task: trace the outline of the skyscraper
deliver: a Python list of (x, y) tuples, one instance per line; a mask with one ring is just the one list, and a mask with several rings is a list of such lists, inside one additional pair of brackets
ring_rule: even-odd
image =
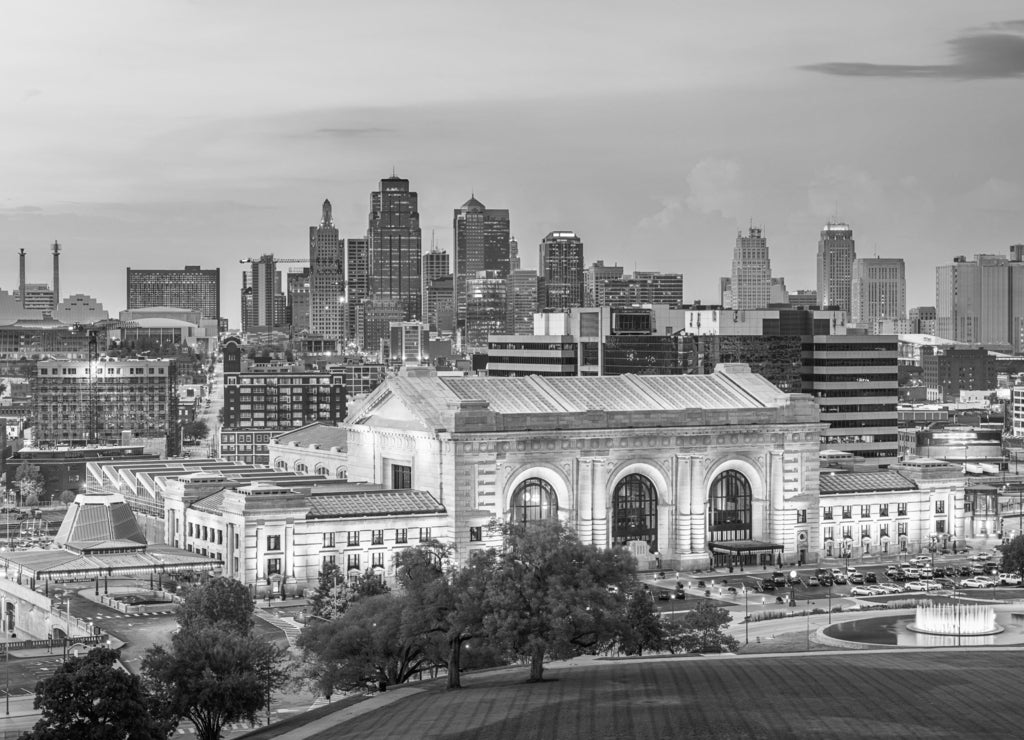
[(570, 231), (554, 231), (544, 237), (539, 248), (539, 271), (542, 281), (540, 301), (541, 308), (563, 311), (569, 308), (583, 306), (584, 270), (583, 242), (578, 235)]
[(1015, 352), (1024, 351), (1024, 262), (1019, 251), (1013, 249), (1010, 260), (1004, 255), (978, 254), (972, 262), (961, 256), (955, 257), (952, 265), (941, 265), (936, 268), (936, 297), (935, 334), (944, 338), (969, 343), (982, 344), (990, 348), (1011, 348)]
[(397, 300), (401, 306), (404, 320), (418, 320), (422, 309), (421, 292), (421, 234), (419, 219), (417, 193), (409, 191), (409, 180), (394, 176), (380, 180), (379, 190), (371, 193), (371, 208), (367, 235), (369, 274), (369, 292), (372, 299)]
[(509, 334), (518, 335), (531, 335), (533, 331), (533, 316), (538, 310), (538, 273), (534, 270), (514, 270), (509, 274), (507, 290), (508, 312), (506, 320), (506, 330)]
[(307, 267), (300, 270), (290, 270), (286, 276), (288, 319), (292, 332), (296, 333), (310, 330), (310, 296), (311, 268)]
[(428, 291), (431, 284), (436, 279), (448, 277), (451, 273), (449, 255), (446, 251), (433, 248), (428, 252), (424, 253), (422, 259), (422, 293), (423, 305), (421, 314), (425, 323), (429, 321), (428, 298)]
[(517, 240), (514, 237), (510, 236), (509, 241), (509, 272), (522, 269)]
[(506, 333), (506, 323), (508, 310), (507, 291), (507, 278), (501, 276), (498, 270), (483, 270), (466, 280), (467, 290), (465, 344), (468, 348), (487, 348), (488, 335), (502, 335)]
[(158, 307), (172, 307), (201, 312), (202, 318), (217, 321), (220, 316), (220, 268), (208, 269), (187, 265), (182, 269), (137, 269), (127, 268), (127, 310)]
[(507, 277), (510, 269), (510, 236), (509, 213), (507, 209), (489, 209), (472, 197), (453, 213), (454, 270), (458, 317), (459, 322), (464, 321), (467, 291), (466, 280), (474, 277), (482, 270), (494, 271), (500, 279)]
[(605, 305), (604, 298), (604, 285), (607, 280), (622, 279), (624, 272), (624, 268), (618, 265), (606, 266), (603, 260), (599, 260), (584, 270), (584, 305), (590, 307)]
[(870, 333), (877, 333), (876, 322), (882, 319), (904, 319), (906, 314), (906, 289), (905, 264), (902, 258), (876, 258), (857, 258), (853, 264), (852, 273), (850, 322), (857, 327), (868, 329)]
[(754, 310), (767, 308), (771, 300), (771, 266), (767, 241), (762, 233), (762, 229), (750, 226), (747, 237), (738, 232), (735, 245), (730, 284), (731, 306), (734, 310)]
[(346, 238), (344, 245), (344, 271), (346, 278), (345, 288), (346, 302), (346, 321), (345, 336), (348, 341), (355, 341), (359, 330), (356, 323), (357, 309), (360, 303), (369, 297), (369, 268), (368, 245), (367, 238)]
[(242, 316), (243, 332), (283, 327), (285, 320), (285, 299), (282, 291), (281, 280), (273, 254), (264, 254), (260, 258), (249, 261), (249, 269), (243, 273), (242, 302)]
[(310, 282), (309, 297), (309, 327), (312, 332), (327, 338), (336, 339), (345, 337), (345, 321), (346, 309), (344, 264), (342, 243), (332, 217), (332, 205), (326, 198), (322, 205), (322, 216), (320, 224), (309, 228)]
[(850, 314), (851, 306), (852, 271), (853, 263), (856, 257), (852, 228), (848, 224), (829, 221), (821, 232), (818, 245), (817, 262), (817, 294), (821, 307), (834, 306)]

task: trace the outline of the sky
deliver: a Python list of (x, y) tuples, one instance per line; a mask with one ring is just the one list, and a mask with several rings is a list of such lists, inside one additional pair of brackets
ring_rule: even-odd
[(508, 209), (525, 268), (536, 268), (538, 243), (551, 230), (575, 230), (584, 241), (586, 261), (684, 273), (686, 300), (717, 301), (718, 276), (729, 274), (737, 230), (760, 225), (768, 239), (774, 276), (785, 276), (789, 289), (814, 288), (817, 239), (824, 222), (836, 218), (853, 226), (859, 256), (904, 257), (908, 267), (908, 306), (934, 305), (935, 267), (963, 254), (1001, 253), (1024, 239), (1024, 11), (1019, 2), (942, 0), (700, 3), (678, 0), (481, 3), (457, 0), (360, 2), (312, 1), (55, 0), (39, 3), (0, 3), (0, 289), (17, 289), (19, 248), (28, 251), (28, 282), (50, 282), (49, 243), (62, 243), (61, 294), (88, 293), (114, 314), (125, 307), (125, 268), (221, 267), (223, 313), (238, 325), (242, 259), (271, 251), (279, 257), (308, 257), (308, 227), (319, 222), (322, 199), (329, 198), (342, 236), (365, 235), (372, 190), (392, 172), (409, 179), (418, 196), (424, 244), (452, 250), (452, 212), (473, 194), (488, 207)]

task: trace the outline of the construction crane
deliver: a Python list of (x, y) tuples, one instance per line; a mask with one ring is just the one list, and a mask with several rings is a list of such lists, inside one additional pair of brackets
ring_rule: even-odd
[(239, 262), (242, 264), (257, 263), (262, 261), (266, 257), (270, 257), (270, 261), (277, 263), (307, 263), (311, 260), (308, 258), (276, 258), (271, 255), (264, 255), (264, 257), (240, 259)]

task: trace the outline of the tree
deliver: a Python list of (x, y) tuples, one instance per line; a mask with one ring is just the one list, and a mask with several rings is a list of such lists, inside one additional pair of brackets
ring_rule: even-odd
[(317, 586), (310, 600), (311, 610), (311, 615), (324, 619), (331, 619), (343, 612), (347, 601), (343, 596), (345, 585), (344, 575), (337, 563), (327, 562), (319, 575)]
[[(447, 689), (461, 688), (462, 650), (467, 641), (483, 635), (484, 599), (495, 565), (495, 554), (492, 550), (474, 555), (462, 568), (451, 568), (450, 557), (453, 548), (435, 540), (427, 544), (405, 550), (396, 557), (398, 579), (408, 597), (404, 624), (407, 634), (420, 634), (425, 637), (424, 652), (431, 660), (447, 667)], [(432, 637), (440, 640), (440, 650), (434, 646)]]
[(712, 601), (700, 601), (693, 610), (686, 613), (681, 623), (682, 634), (681, 638), (683, 647), (689, 652), (720, 652), (724, 649), (735, 650), (738, 646), (738, 641), (722, 630), (733, 620), (727, 609), (715, 606)]
[(530, 660), (530, 681), (542, 681), (544, 657), (569, 657), (610, 642), (619, 630), (620, 610), (615, 595), (608, 592), (607, 585), (624, 583), (635, 577), (635, 560), (624, 549), (602, 550), (581, 543), (574, 532), (557, 521), (540, 521), (523, 524), (495, 525), (505, 538), (504, 551), (497, 555), (494, 573), (486, 594), (484, 625), (490, 635), (510, 653)]
[(1002, 557), (1002, 567), (1005, 572), (1015, 572), (1020, 574), (1024, 579), (1024, 535), (1018, 535), (1001, 547)]
[(192, 720), (199, 740), (219, 740), (225, 724), (242, 721), (255, 724), (262, 709), (268, 708), (272, 692), (284, 686), (289, 680), (286, 664), (286, 650), (252, 635), (226, 629), (198, 620), (189, 630), (181, 629), (172, 638), (169, 648), (159, 645), (148, 649), (142, 663), (142, 672), (152, 691), (162, 698), (174, 716)]
[(57, 668), (53, 675), (37, 683), (34, 707), (43, 711), (32, 731), (22, 737), (28, 740), (63, 740), (70, 738), (152, 740), (167, 738), (178, 722), (144, 686), (140, 678), (115, 665), (120, 656), (118, 651), (98, 646), (81, 657), (72, 657)]
[(390, 588), (370, 569), (366, 569), (363, 573), (356, 577), (348, 584), (349, 592), (349, 601), (357, 601), (363, 598), (385, 594), (390, 592)]
[(627, 655), (642, 655), (644, 650), (654, 651), (663, 650), (666, 642), (666, 631), (658, 612), (655, 608), (650, 590), (645, 588), (636, 590), (629, 594), (625, 604), (624, 615), (618, 640), (619, 647)]
[(183, 433), (185, 437), (194, 440), (203, 439), (207, 437), (210, 431), (207, 423), (201, 419), (197, 419), (188, 423), (183, 426)]
[(306, 662), (318, 660), (333, 672), (333, 686), (347, 690), (364, 689), (375, 686), (381, 688), (406, 682), (427, 664), (421, 635), (407, 635), (403, 629), (404, 596), (389, 593), (363, 598), (350, 604), (347, 610), (338, 618), (328, 621), (315, 620), (305, 625), (296, 644), (305, 651)]
[(177, 613), (177, 621), (182, 631), (192, 630), (204, 624), (246, 636), (250, 634), (253, 626), (254, 605), (248, 589), (245, 585), (234, 579), (223, 577), (216, 577), (203, 584), (189, 588)]
[(70, 506), (70, 503), (74, 502), (77, 495), (75, 491), (69, 489), (65, 489), (62, 493), (60, 497), (61, 503), (65, 504), (66, 508)]
[[(25, 504), (31, 506), (38, 505), (38, 500), (45, 488), (44, 479), (38, 466), (33, 464), (26, 459), (17, 468), (15, 474), (15, 483)], [(28, 503), (28, 497), (35, 497), (34, 503)]]
[(34, 492), (24, 495), (23, 504), (29, 507), (37, 507), (40, 503), (40, 499), (38, 494)]

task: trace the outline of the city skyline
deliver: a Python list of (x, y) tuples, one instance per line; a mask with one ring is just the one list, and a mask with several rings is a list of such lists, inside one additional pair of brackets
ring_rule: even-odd
[[(179, 269), (188, 263), (223, 268), (222, 303), (234, 327), (240, 259), (266, 252), (293, 258), (308, 253), (308, 225), (327, 197), (343, 237), (364, 236), (368, 195), (392, 172), (410, 181), (420, 197), (421, 229), (435, 231), (439, 247), (452, 253), (450, 213), (472, 195), (507, 209), (528, 270), (535, 268), (536, 246), (549, 231), (574, 230), (587, 245), (586, 260), (686, 275), (686, 300), (714, 301), (718, 277), (728, 272), (735, 230), (759, 224), (772, 247), (773, 270), (793, 290), (815, 287), (814, 255), (821, 226), (834, 217), (852, 225), (861, 255), (905, 258), (908, 307), (934, 304), (935, 268), (960, 255), (1005, 254), (1020, 238), (1024, 201), (1021, 153), (1011, 145), (1024, 105), (1014, 93), (1024, 71), (1024, 22), (1013, 4), (906, 3), (893, 7), (742, 4), (742, 11), (653, 3), (644, 14), (571, 3), (488, 10), (489, 35), (469, 33), (480, 20), (460, 17), (457, 3), (403, 4), (389, 33), (404, 50), (369, 70), (354, 61), (374, 46), (374, 10), (310, 2), (291, 9), (245, 5), (246, 41), (223, 53), (243, 6), (125, 5), (121, 14), (90, 3), (10, 8), (11, 22), (0, 34), (0, 59), (10, 72), (0, 84), (6, 131), (0, 207), (0, 288), (14, 292), (18, 248), (29, 251), (29, 282), (46, 282), (52, 241), (62, 243), (63, 293), (89, 293), (113, 313), (125, 305), (122, 269)], [(286, 22), (290, 15), (317, 15), (316, 27)], [(98, 14), (105, 24), (87, 36), (79, 30)], [(571, 28), (574, 54), (557, 42)], [(136, 33), (139, 27), (161, 28), (161, 38)]]

